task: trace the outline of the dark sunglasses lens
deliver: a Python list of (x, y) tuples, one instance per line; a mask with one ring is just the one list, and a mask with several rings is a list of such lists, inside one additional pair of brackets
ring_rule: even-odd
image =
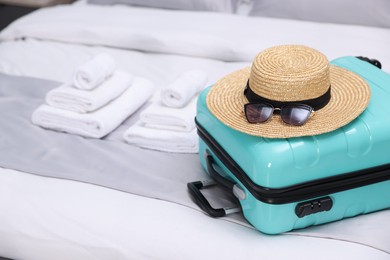
[(245, 107), (245, 114), (247, 119), (249, 123), (259, 123), (267, 121), (271, 116), (273, 113), (273, 109), (270, 105), (264, 104), (247, 104)]
[(284, 107), (281, 111), (281, 117), (284, 122), (288, 124), (296, 126), (300, 126), (306, 123), (306, 122), (310, 116), (312, 109), (310, 106), (302, 105), (294, 105), (292, 106), (288, 106)]

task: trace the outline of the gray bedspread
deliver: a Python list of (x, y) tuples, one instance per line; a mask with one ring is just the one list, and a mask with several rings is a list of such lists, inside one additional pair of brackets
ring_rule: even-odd
[[(198, 154), (181, 154), (160, 152), (139, 148), (125, 143), (122, 137), (123, 132), (137, 119), (138, 113), (132, 116), (113, 132), (109, 135), (102, 139), (92, 139), (44, 129), (31, 123), (31, 115), (34, 109), (44, 102), (45, 94), (51, 89), (57, 86), (61, 83), (38, 79), (0, 75), (0, 166), (42, 176), (66, 179), (89, 183), (143, 196), (165, 200), (198, 209), (189, 197), (186, 186), (187, 182), (208, 179), (199, 162)], [(230, 201), (224, 201), (227, 197), (222, 194), (215, 197), (218, 203), (231, 205)]]
[[(159, 152), (140, 148), (123, 143), (122, 135), (129, 125), (133, 124), (137, 118), (137, 114), (133, 115), (112, 133), (102, 139), (91, 139), (44, 129), (32, 124), (30, 118), (32, 113), (44, 100), (44, 95), (51, 89), (57, 86), (61, 83), (44, 80), (22, 77), (17, 77), (0, 74), (0, 167), (8, 168), (42, 176), (78, 181), (106, 187), (142, 196), (168, 201), (198, 210), (198, 206), (190, 199), (186, 186), (187, 182), (208, 179), (200, 164), (198, 154), (180, 154)], [(328, 224), (287, 233), (289, 235), (297, 235), (310, 236), (343, 240), (368, 246), (390, 253), (390, 225), (384, 225), (383, 220), (390, 218), (390, 209), (384, 211)], [(213, 188), (212, 192), (205, 191), (206, 196), (210, 198), (215, 206), (231, 206), (235, 201), (219, 188)], [(251, 227), (240, 214), (233, 214), (223, 219)], [(375, 234), (367, 234), (367, 230), (376, 230)], [(362, 225), (365, 229), (355, 228)]]

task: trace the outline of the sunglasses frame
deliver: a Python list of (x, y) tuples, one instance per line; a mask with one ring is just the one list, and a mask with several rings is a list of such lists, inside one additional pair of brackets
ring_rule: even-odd
[[(302, 103), (294, 103), (283, 106), (279, 108), (275, 108), (275, 107), (268, 103), (262, 102), (250, 102), (245, 104), (244, 105), (244, 111), (245, 117), (248, 123), (255, 124), (261, 123), (265, 123), (271, 119), (275, 113), (279, 115), (283, 123), (294, 126), (301, 126), (305, 124), (309, 119), (314, 112), (314, 108), (310, 106)], [(285, 121), (281, 115), (283, 110), (284, 109), (288, 107), (293, 107), (291, 108), (298, 107), (305, 107), (309, 113), (307, 117), (303, 123), (301, 124), (291, 124)], [(247, 109), (248, 105), (264, 105), (270, 107), (268, 108), (272, 108), (272, 112), (270, 116), (264, 121), (260, 122), (251, 122), (248, 120)]]

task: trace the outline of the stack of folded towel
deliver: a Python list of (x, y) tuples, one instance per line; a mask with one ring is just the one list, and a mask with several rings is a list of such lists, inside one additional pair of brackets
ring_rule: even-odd
[(99, 54), (75, 70), (73, 79), (73, 83), (66, 83), (46, 94), (46, 104), (44, 104), (34, 111), (32, 118), (33, 123), (42, 127), (87, 137), (100, 138), (108, 134), (121, 124), (125, 119), (133, 113), (152, 96), (154, 88), (152, 82), (146, 79), (134, 77), (126, 72), (116, 70), (116, 65), (112, 57), (106, 54)]
[(127, 142), (145, 148), (161, 151), (183, 153), (198, 153), (198, 140), (195, 125), (194, 118), (196, 114), (196, 108), (197, 94), (207, 85), (207, 76), (203, 71), (197, 70), (192, 70), (183, 73), (171, 84), (161, 90), (161, 98), (152, 104), (141, 113), (139, 121), (125, 132), (124, 137)]

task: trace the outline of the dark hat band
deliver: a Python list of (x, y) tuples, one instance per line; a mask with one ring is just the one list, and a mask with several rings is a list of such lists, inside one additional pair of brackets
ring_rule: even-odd
[(304, 100), (290, 101), (280, 101), (268, 99), (257, 94), (250, 88), (249, 80), (248, 80), (244, 91), (244, 95), (245, 95), (249, 102), (263, 103), (267, 103), (272, 105), (272, 106), (276, 108), (280, 108), (284, 106), (300, 103), (301, 104), (305, 104), (312, 107), (315, 111), (319, 110), (324, 107), (328, 104), (331, 98), (331, 86), (329, 86), (328, 90), (322, 95), (316, 98)]

